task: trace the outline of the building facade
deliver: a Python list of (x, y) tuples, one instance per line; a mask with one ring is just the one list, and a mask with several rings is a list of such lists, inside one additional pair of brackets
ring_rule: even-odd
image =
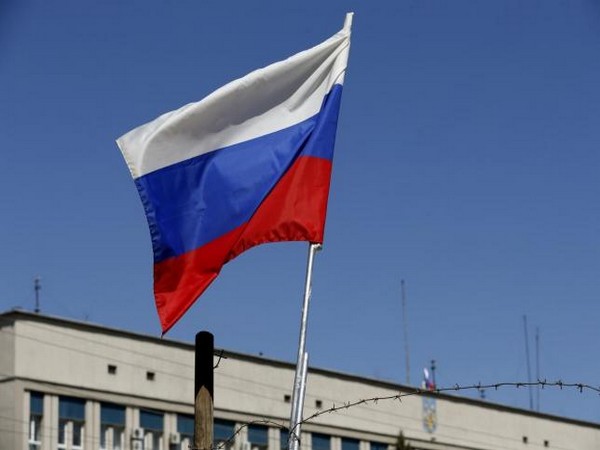
[[(148, 336), (91, 324), (20, 311), (11, 311), (0, 315), (0, 450), (185, 450), (191, 444), (193, 429), (194, 350), (191, 344)], [(301, 450), (391, 450), (401, 433), (413, 449), (450, 450), (540, 449), (545, 448), (584, 450), (600, 449), (600, 425), (587, 422), (543, 414), (452, 395), (410, 396), (401, 400), (364, 404), (318, 417), (302, 426)], [(215, 371), (215, 444), (227, 450), (283, 450), (287, 443), (287, 423), (290, 411), (290, 394), (294, 373), (294, 364), (226, 351)], [(397, 395), (412, 388), (387, 382), (330, 371), (310, 368), (305, 407), (305, 416), (354, 400)]]

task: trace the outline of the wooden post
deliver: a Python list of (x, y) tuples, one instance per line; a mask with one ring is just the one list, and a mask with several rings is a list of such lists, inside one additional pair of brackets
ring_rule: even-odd
[(202, 331), (196, 334), (195, 347), (195, 410), (194, 433), (194, 450), (211, 450), (213, 442), (213, 394), (214, 378), (213, 373), (214, 337), (210, 332)]

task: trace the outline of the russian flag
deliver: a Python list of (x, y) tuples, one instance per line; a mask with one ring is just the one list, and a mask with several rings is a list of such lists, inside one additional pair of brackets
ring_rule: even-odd
[(143, 204), (151, 234), (154, 257), (154, 294), (163, 333), (168, 331), (218, 275), (224, 264), (249, 248), (263, 243), (283, 241), (306, 241), (322, 244), (337, 122), (350, 42), (351, 13), (342, 30), (319, 45), (249, 74), (222, 87), (201, 101), (183, 106), (129, 132), (116, 141), (129, 167)]

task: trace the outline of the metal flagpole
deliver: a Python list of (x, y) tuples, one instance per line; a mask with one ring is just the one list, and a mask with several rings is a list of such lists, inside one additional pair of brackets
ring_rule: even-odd
[[(310, 243), (309, 248), (306, 275), (299, 341), (297, 362), (294, 380), (288, 444), (288, 450), (299, 450), (301, 430), (301, 426), (308, 368), (308, 354), (305, 349), (306, 347), (306, 335), (309, 305), (311, 294), (312, 271), (314, 259), (316, 252), (322, 249), (322, 244)], [(353, 13), (347, 13), (345, 19), (343, 28), (349, 32), (352, 24)]]
[(297, 430), (296, 436), (298, 439), (298, 446), (300, 443), (300, 430), (301, 424), (303, 417), (303, 411), (305, 395), (308, 365), (308, 352), (305, 352), (304, 355), (301, 368), (300, 376), (303, 381), (298, 392), (298, 398), (296, 412), (294, 422), (297, 426)]
[(306, 351), (306, 335), (309, 305), (311, 294), (312, 273), (314, 258), (317, 251), (321, 250), (322, 245), (311, 243), (309, 247), (304, 294), (301, 321), (298, 354), (297, 363), (294, 380), (292, 403), (292, 408), (290, 418), (289, 441), (289, 450), (298, 450), (300, 436), (302, 415), (307, 374), (308, 355)]

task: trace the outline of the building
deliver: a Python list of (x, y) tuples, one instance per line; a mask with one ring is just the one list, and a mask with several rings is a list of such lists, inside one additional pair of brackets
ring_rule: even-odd
[[(19, 311), (0, 313), (0, 450), (172, 450), (187, 449), (193, 433), (193, 345), (76, 321)], [(429, 396), (409, 396), (399, 401), (382, 401), (377, 404), (364, 404), (335, 413), (323, 415), (303, 425), (301, 440), (301, 450), (386, 450), (395, 443), (401, 431), (414, 449), (475, 449), (479, 450), (548, 448), (582, 450), (600, 448), (600, 424), (552, 416), (453, 395), (438, 394)], [(215, 441), (228, 450), (281, 450), (288, 440), (285, 427), (290, 411), (290, 393), (294, 372), (294, 364), (227, 351), (215, 370)], [(401, 385), (311, 367), (309, 371), (305, 416), (354, 400), (393, 395), (411, 389)]]

